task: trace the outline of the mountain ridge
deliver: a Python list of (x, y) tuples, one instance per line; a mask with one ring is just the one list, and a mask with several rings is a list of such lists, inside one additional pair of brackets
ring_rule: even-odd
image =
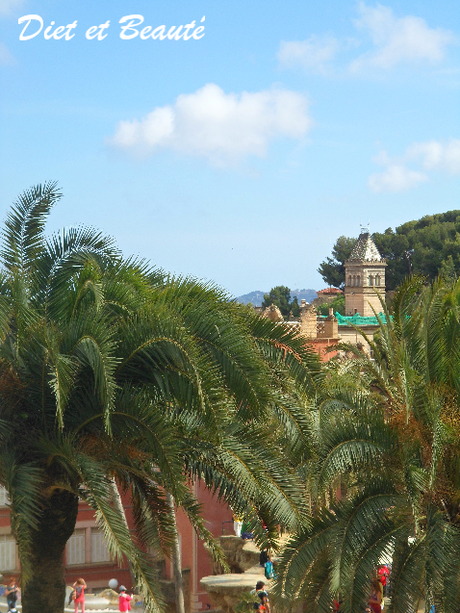
[[(259, 291), (261, 290), (256, 290), (240, 296), (235, 299), (242, 304), (246, 304), (250, 303), (254, 306), (261, 306), (264, 298), (264, 294), (269, 292)], [(291, 301), (296, 295), (300, 304), (301, 299), (304, 299), (308, 302), (312, 302), (317, 296), (317, 291), (312, 289), (295, 289), (291, 291)]]

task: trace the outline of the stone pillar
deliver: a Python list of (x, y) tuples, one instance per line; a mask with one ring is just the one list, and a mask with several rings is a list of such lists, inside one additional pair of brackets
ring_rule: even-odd
[(316, 310), (313, 306), (309, 305), (301, 310), (300, 321), (300, 334), (305, 337), (310, 339), (317, 338), (317, 314)]
[(338, 338), (338, 321), (335, 317), (333, 313), (333, 309), (329, 307), (329, 315), (324, 322), (324, 338)]

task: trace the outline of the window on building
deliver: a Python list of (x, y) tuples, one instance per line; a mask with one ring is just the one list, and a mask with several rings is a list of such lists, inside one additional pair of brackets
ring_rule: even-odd
[(351, 275), (349, 275), (348, 280), (348, 285), (351, 286), (352, 284), (352, 279)]
[(106, 562), (111, 560), (106, 544), (103, 533), (96, 529), (91, 529), (91, 562)]
[(16, 545), (14, 537), (11, 535), (2, 535), (0, 538), (0, 572), (15, 570), (16, 568)]
[(368, 279), (369, 283), (369, 286), (373, 286), (373, 279), (372, 275), (369, 275)]
[(376, 275), (375, 280), (375, 284), (376, 286), (380, 286), (380, 276), (378, 275)]
[(7, 489), (2, 486), (0, 486), (0, 507), (4, 507), (8, 505), (9, 503), (9, 499)]
[(74, 533), (70, 538), (67, 544), (67, 565), (77, 565), (85, 563), (85, 529), (77, 529)]
[(357, 277), (357, 286), (360, 286), (361, 285), (361, 281), (360, 276), (359, 274)]

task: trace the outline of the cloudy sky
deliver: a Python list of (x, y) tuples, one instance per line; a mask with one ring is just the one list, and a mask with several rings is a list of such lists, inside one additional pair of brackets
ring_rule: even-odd
[(357, 236), (361, 224), (370, 224), (371, 231), (381, 231), (427, 214), (459, 209), (460, 147), (460, 17), (457, 0), (376, 2), (347, 0), (235, 0), (231, 2), (164, 0), (0, 0), (0, 205), (2, 218), (17, 194), (29, 186), (52, 178), (60, 181), (65, 197), (50, 219), (49, 230), (76, 224), (92, 225), (114, 236), (125, 253), (142, 255), (167, 271), (212, 280), (236, 295), (281, 284), (296, 288), (322, 288), (324, 284), (316, 270), (339, 235)]

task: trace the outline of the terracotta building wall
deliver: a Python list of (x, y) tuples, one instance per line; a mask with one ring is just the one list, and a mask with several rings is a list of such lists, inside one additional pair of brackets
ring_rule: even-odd
[[(94, 551), (94, 539), (99, 536), (93, 512), (86, 503), (80, 502), (75, 530), (78, 546), (76, 554), (84, 558), (84, 563), (70, 564), (69, 543), (65, 555), (67, 585), (71, 584), (79, 577), (83, 577), (90, 589), (102, 589), (108, 587), (109, 580), (113, 578), (130, 589), (133, 584), (126, 559), (120, 568), (114, 561), (94, 562), (94, 553), (101, 553), (100, 540), (98, 551)], [(210, 557), (203, 544), (196, 536), (192, 527), (183, 511), (179, 511), (177, 517), (182, 553), (182, 565), (184, 569), (190, 569), (190, 590), (191, 606), (194, 611), (203, 609), (208, 601), (206, 593), (200, 587), (199, 581), (204, 576), (212, 574)], [(221, 536), (223, 526), (228, 529), (232, 524), (232, 514), (227, 505), (219, 503), (203, 485), (197, 484), (194, 488), (194, 493), (202, 506), (207, 528), (216, 536)], [(0, 547), (8, 547), (14, 558), (14, 568), (0, 570), (3, 575), (3, 582), (12, 576), (18, 576), (20, 571), (17, 549), (12, 541), (9, 507), (5, 503), (0, 509)], [(131, 507), (128, 496), (123, 496), (123, 503), (129, 526), (133, 525)], [(167, 560), (165, 566), (165, 579), (172, 579), (171, 562)]]
[[(210, 557), (202, 541), (198, 539), (184, 512), (179, 512), (177, 518), (179, 532), (181, 536), (181, 542), (182, 564), (183, 568), (190, 568), (190, 587), (191, 607), (192, 611), (205, 609), (209, 601), (207, 594), (200, 586), (200, 579), (213, 573)], [(206, 523), (206, 527), (216, 537), (220, 536), (224, 529), (228, 534), (229, 528), (233, 534), (232, 512), (226, 504), (220, 503), (202, 484), (198, 483), (193, 486), (195, 496), (202, 505), (202, 512)], [(171, 564), (168, 560), (167, 567), (167, 578), (172, 578), (172, 571)]]

